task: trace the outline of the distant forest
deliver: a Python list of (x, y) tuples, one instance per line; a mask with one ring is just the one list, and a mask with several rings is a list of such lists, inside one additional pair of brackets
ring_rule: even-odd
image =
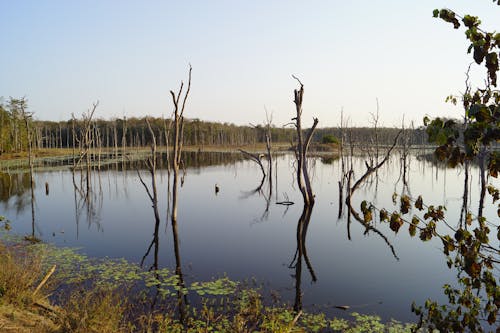
[[(204, 146), (239, 146), (264, 143), (268, 125), (256, 125), (238, 126), (234, 124), (211, 122), (194, 119), (185, 119), (183, 141), (185, 145)], [(97, 119), (92, 119), (91, 134), (93, 145), (105, 148), (142, 147), (151, 145), (151, 136), (144, 118), (135, 118), (128, 118), (107, 120)], [(30, 132), (32, 136), (32, 144), (34, 149), (78, 147), (84, 130), (85, 116), (82, 120), (74, 118), (66, 121), (44, 121), (29, 119)], [(351, 142), (356, 145), (364, 144), (371, 144), (388, 145), (392, 143), (399, 129), (395, 128), (372, 128), (368, 127), (352, 128), (335, 128), (317, 128), (313, 138), (313, 142), (324, 142), (326, 137), (335, 142)], [(15, 107), (0, 104), (0, 152), (16, 152), (26, 150), (27, 144), (26, 118), (22, 115), (27, 113)], [(165, 145), (167, 139), (172, 143), (171, 119), (148, 118), (155, 133), (157, 144), (161, 146)], [(294, 128), (270, 126), (271, 138), (272, 142), (289, 143), (293, 142), (296, 132)], [(406, 145), (425, 145), (427, 141), (427, 134), (423, 128), (407, 129)]]

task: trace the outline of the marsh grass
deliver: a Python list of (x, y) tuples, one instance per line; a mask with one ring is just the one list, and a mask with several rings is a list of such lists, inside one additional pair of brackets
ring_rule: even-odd
[[(262, 291), (259, 287), (233, 281), (225, 277), (207, 281), (194, 282), (182, 288), (178, 287), (178, 278), (166, 268), (155, 272), (143, 272), (137, 265), (121, 260), (96, 260), (88, 258), (74, 249), (58, 248), (42, 243), (33, 244), (21, 240), (10, 240), (8, 247), (0, 242), (0, 332), (67, 332), (71, 333), (152, 332), (174, 333), (225, 332), (410, 332), (413, 325), (395, 322), (383, 323), (379, 317), (352, 313), (352, 320), (328, 318), (322, 313), (295, 313), (288, 304), (265, 304)], [(187, 293), (197, 301), (186, 307), (187, 317), (181, 322), (177, 306), (178, 297)], [(56, 272), (36, 295), (32, 293), (53, 264), (57, 266)], [(39, 307), (34, 306), (49, 299), (56, 304)]]
[(37, 283), (42, 275), (42, 265), (41, 258), (30, 253), (26, 249), (21, 247), (9, 249), (0, 243), (0, 274), (0, 303), (6, 302), (12, 304), (23, 307), (30, 306), (41, 298), (43, 299), (47, 294), (47, 290), (42, 287), (42, 291), (34, 295), (33, 293)]
[(92, 289), (82, 286), (79, 288), (73, 288), (66, 296), (59, 305), (63, 310), (59, 316), (58, 320), (64, 332), (85, 333), (97, 333), (128, 332), (129, 330), (126, 321), (126, 311), (130, 307), (127, 301), (120, 292), (116, 290), (93, 286)]

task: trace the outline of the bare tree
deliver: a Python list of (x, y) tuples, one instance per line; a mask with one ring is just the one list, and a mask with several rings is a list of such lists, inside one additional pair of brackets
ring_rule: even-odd
[(307, 167), (307, 156), (308, 148), (312, 138), (315, 129), (318, 123), (318, 119), (314, 118), (313, 126), (309, 130), (304, 138), (302, 131), (302, 106), (304, 90), (304, 87), (301, 81), (297, 77), (293, 76), (292, 77), (297, 80), (300, 85), (300, 89), (294, 89), (294, 101), (296, 108), (296, 117), (292, 118), (295, 122), (294, 124), (297, 131), (297, 143), (295, 152), (297, 161), (297, 180), (298, 186), (302, 194), (305, 206), (310, 206), (314, 205), (314, 194), (313, 194), (310, 180)]
[(172, 163), (173, 175), (172, 202), (171, 219), (173, 232), (175, 257), (176, 261), (176, 273), (179, 279), (178, 304), (181, 321), (184, 321), (186, 316), (185, 305), (187, 303), (187, 299), (186, 295), (183, 295), (181, 289), (184, 289), (184, 283), (181, 266), (177, 222), (178, 183), (180, 167), (182, 163), (183, 136), (184, 124), (184, 112), (191, 85), (191, 78), (192, 68), (190, 65), (189, 70), (189, 75), (187, 88), (181, 103), (181, 98), (183, 90), (184, 84), (182, 81), (178, 92), (176, 95), (172, 90), (170, 91), (174, 105), (173, 120), (174, 139), (173, 146), (173, 158)]
[(177, 199), (178, 179), (180, 167), (182, 163), (182, 157), (181, 157), (183, 146), (184, 112), (187, 99), (190, 91), (192, 67), (190, 65), (189, 70), (188, 86), (183, 98), (181, 105), (180, 101), (184, 85), (183, 81), (177, 94), (170, 90), (174, 106), (173, 123), (174, 136), (173, 149), (173, 158), (172, 163), (174, 175), (173, 191), (172, 196), (172, 222), (177, 221)]
[(366, 181), (368, 178), (370, 176), (385, 164), (389, 158), (392, 151), (395, 147), (402, 132), (402, 130), (400, 130), (394, 139), (392, 146), (387, 150), (386, 154), (383, 159), (374, 166), (365, 161), (365, 164), (367, 169), (365, 173), (356, 181), (351, 188), (352, 175), (354, 174), (351, 163), (351, 168), (348, 173), (348, 185), (346, 201), (346, 205), (348, 209), (348, 219), (347, 224), (348, 238), (351, 239), (350, 227), (351, 221), (351, 215), (352, 213), (359, 222), (351, 203), (352, 201), (352, 196), (362, 183)]
[(95, 112), (99, 103), (98, 101), (93, 104), (92, 108), (87, 111), (83, 116), (83, 126), (80, 132), (80, 138), (75, 139), (79, 142), (78, 143), (80, 148), (80, 155), (78, 161), (74, 163), (73, 176), (73, 180), (75, 187), (76, 185), (74, 178), (74, 172), (76, 168), (80, 167), (81, 163), (85, 158), (86, 182), (86, 188), (85, 193), (87, 198), (90, 198), (91, 186), (91, 152), (90, 152), (92, 145), (92, 119)]
[(34, 204), (35, 200), (34, 189), (34, 180), (33, 176), (34, 170), (34, 166), (32, 152), (32, 135), (30, 127), (30, 123), (32, 118), (33, 113), (26, 111), (27, 106), (27, 102), (25, 98), (17, 100), (15, 99), (11, 99), (11, 103), (15, 105), (19, 110), (20, 114), (24, 121), (25, 127), (28, 143), (28, 151), (29, 173), (30, 179), (31, 201), (32, 229), (32, 233), (29, 240), (33, 241), (37, 241), (35, 234), (35, 208)]

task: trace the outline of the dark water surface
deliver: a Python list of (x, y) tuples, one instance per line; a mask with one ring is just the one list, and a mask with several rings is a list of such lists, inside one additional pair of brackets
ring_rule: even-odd
[[(429, 297), (442, 300), (442, 284), (452, 283), (455, 272), (447, 268), (440, 241), (422, 242), (409, 236), (407, 227), (403, 226), (397, 235), (385, 224), (374, 224), (381, 234), (372, 231), (365, 235), (365, 227), (354, 220), (351, 225), (351, 240), (348, 239), (346, 217), (338, 218), (338, 183), (340, 176), (340, 160), (311, 158), (313, 185), (316, 199), (305, 239), (309, 266), (304, 262), (298, 273), (294, 260), (297, 248), (297, 225), (303, 209), (302, 200), (294, 178), (294, 162), (292, 154), (279, 156), (273, 170), (272, 193), (270, 199), (267, 179), (260, 192), (252, 191), (261, 184), (262, 174), (256, 163), (241, 159), (240, 155), (202, 155), (190, 154), (183, 185), (179, 188), (178, 233), (183, 272), (187, 281), (204, 280), (225, 275), (234, 280), (255, 278), (269, 289), (278, 291), (285, 301), (293, 305), (296, 295), (296, 279), (299, 274), (303, 306), (309, 310), (319, 309), (340, 317), (347, 313), (334, 307), (346, 304), (353, 311), (406, 321), (418, 320), (410, 311), (412, 300), (421, 305)], [(35, 234), (45, 241), (61, 246), (78, 247), (88, 256), (122, 258), (139, 263), (153, 240), (154, 219), (151, 203), (135, 171), (112, 164), (92, 176), (93, 191), (89, 205), (74, 188), (72, 173), (68, 168), (37, 172), (35, 176), (36, 217)], [(397, 209), (391, 199), (392, 194), (405, 191), (415, 197), (422, 193), (425, 203), (447, 206), (447, 220), (453, 226), (458, 222), (462, 200), (464, 174), (462, 170), (439, 168), (425, 159), (411, 156), (409, 186), (405, 189), (402, 183), (399, 158), (395, 157), (380, 170), (378, 182), (373, 178), (355, 193), (356, 209), (362, 200), (368, 200), (390, 212)], [(29, 181), (28, 175), (1, 173), (0, 214), (9, 217), (14, 233), (27, 234), (32, 233)], [(167, 171), (161, 168), (157, 174), (161, 220), (159, 246), (159, 266), (176, 268), (171, 224), (167, 220)], [(365, 170), (363, 157), (354, 157), (355, 178), (359, 178)], [(471, 168), (471, 188), (476, 189), (479, 180), (477, 169)], [(291, 206), (276, 205), (276, 201), (295, 201)], [(149, 186), (150, 175), (144, 170), (141, 175)], [(478, 191), (472, 191), (471, 202), (478, 201)], [(151, 265), (152, 256), (147, 257), (145, 267)], [(45, 183), (49, 184), (49, 195), (45, 194)], [(80, 174), (75, 174), (76, 183), (80, 183)], [(487, 211), (486, 216), (494, 216), (495, 212)], [(215, 194), (216, 183), (221, 190)]]

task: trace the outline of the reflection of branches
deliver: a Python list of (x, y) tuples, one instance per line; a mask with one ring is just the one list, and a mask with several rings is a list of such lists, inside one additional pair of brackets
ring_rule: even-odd
[(316, 282), (317, 278), (307, 253), (306, 244), (306, 238), (307, 230), (310, 220), (313, 206), (305, 204), (297, 225), (297, 249), (289, 268), (295, 268), (295, 298), (294, 311), (299, 312), (302, 308), (301, 276), (302, 272), (302, 257), (304, 260), (311, 276), (312, 282)]
[(258, 193), (262, 193), (262, 187), (263, 187), (266, 176), (264, 174), (263, 176), (260, 183), (255, 189), (248, 191), (243, 191), (242, 194), (241, 199), (246, 199)]
[(154, 260), (153, 264), (150, 269), (158, 270), (158, 261), (159, 239), (159, 232), (160, 218), (158, 208), (158, 200), (156, 180), (156, 140), (155, 135), (151, 127), (149, 120), (146, 117), (146, 122), (150, 133), (152, 138), (151, 151), (151, 155), (145, 162), (147, 166), (150, 173), (151, 179), (151, 191), (143, 180), (138, 168), (136, 169), (138, 176), (150, 199), (152, 203), (152, 206), (155, 218), (155, 225), (153, 239), (146, 253), (143, 257), (141, 261), (141, 266), (143, 265), (144, 261), (149, 254), (154, 244), (155, 251), (154, 252)]
[[(79, 234), (79, 224), (82, 213), (85, 212), (86, 216), (87, 224), (90, 227), (94, 222), (96, 225), (98, 230), (102, 231), (102, 227), (99, 220), (101, 209), (102, 211), (103, 197), (102, 192), (95, 194), (92, 187), (87, 191), (86, 187), (82, 188), (78, 187), (74, 180), (74, 192), (75, 214), (75, 220), (77, 227), (77, 239)], [(73, 180), (74, 178), (74, 170), (73, 172)], [(83, 174), (81, 177), (83, 178)]]
[[(462, 204), (459, 222), (460, 226), (460, 228), (464, 227), (464, 219), (466, 214), (468, 210), (468, 201), (469, 195), (468, 188), (469, 176), (469, 172), (470, 164), (468, 160), (467, 159), (464, 163), (465, 174), (464, 177), (464, 191), (462, 200)], [(466, 223), (465, 226), (466, 228)]]
[(260, 194), (264, 197), (265, 201), (265, 208), (260, 218), (260, 222), (268, 219), (269, 215), (270, 201), (271, 203), (272, 188), (271, 177), (267, 178), (269, 179), (269, 183), (268, 185), (270, 189), (267, 193), (269, 195), (266, 195), (262, 189), (266, 178), (264, 174), (263, 176), (259, 185), (259, 186), (254, 189), (249, 191), (243, 192), (242, 193), (241, 199), (247, 199), (256, 194)]
[(149, 269), (150, 271), (153, 270), (158, 270), (159, 266), (158, 263), (159, 243), (159, 237), (157, 225), (155, 223), (155, 229), (154, 233), (153, 238), (146, 252), (142, 258), (140, 264), (141, 268), (142, 266), (143, 268), (144, 262), (149, 255), (153, 246), (155, 247), (154, 254), (154, 259), (153, 263)]
[(379, 235), (385, 242), (387, 244), (396, 260), (399, 260), (399, 257), (397, 255), (393, 246), (389, 241), (388, 239), (383, 233), (373, 226), (364, 221), (359, 214), (352, 206), (348, 206), (351, 215), (366, 228), (365, 232), (365, 236), (370, 231), (372, 231)]

